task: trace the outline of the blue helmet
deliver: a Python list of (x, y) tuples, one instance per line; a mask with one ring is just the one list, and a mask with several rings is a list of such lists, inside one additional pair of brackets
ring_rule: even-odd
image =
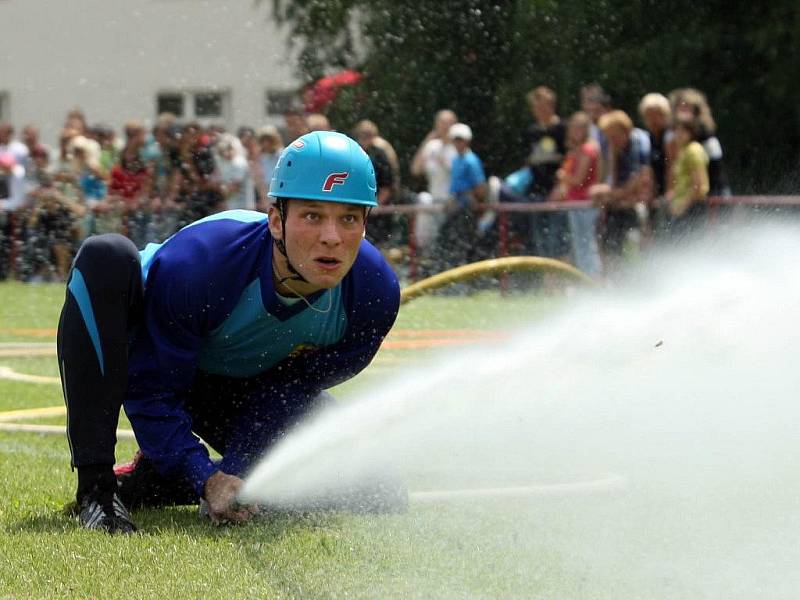
[(283, 199), (291, 198), (328, 201), (361, 205), (369, 207), (377, 207), (377, 185), (372, 161), (363, 149), (352, 139), (340, 132), (317, 131), (301, 136), (283, 150), (274, 171), (268, 196)]

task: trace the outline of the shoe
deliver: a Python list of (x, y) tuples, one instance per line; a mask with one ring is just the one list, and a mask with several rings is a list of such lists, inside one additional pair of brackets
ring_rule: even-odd
[(117, 492), (123, 503), (133, 509), (144, 507), (158, 507), (182, 505), (197, 505), (199, 498), (195, 491), (187, 484), (181, 480), (170, 479), (158, 473), (150, 460), (139, 450), (130, 462), (114, 466), (114, 473), (117, 479)]
[(133, 522), (128, 511), (116, 493), (109, 498), (103, 498), (88, 496), (82, 498), (79, 505), (79, 521), (84, 528), (92, 530), (104, 530), (111, 534), (121, 533), (125, 534), (134, 533), (138, 529)]

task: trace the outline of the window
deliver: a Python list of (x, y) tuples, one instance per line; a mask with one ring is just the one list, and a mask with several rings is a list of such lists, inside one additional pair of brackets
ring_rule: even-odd
[(168, 111), (183, 120), (197, 120), (205, 123), (226, 124), (230, 116), (230, 93), (226, 91), (194, 90), (181, 90), (177, 91), (164, 91), (157, 94), (156, 101), (157, 115)]
[(223, 98), (221, 93), (198, 93), (194, 95), (194, 107), (195, 116), (199, 118), (218, 118), (222, 116), (223, 112)]
[(182, 94), (166, 93), (168, 94), (159, 94), (157, 100), (157, 115), (164, 113), (171, 113), (178, 117), (184, 117), (184, 98)]
[(267, 90), (266, 94), (265, 113), (268, 116), (282, 115), (298, 105), (299, 99), (296, 90)]

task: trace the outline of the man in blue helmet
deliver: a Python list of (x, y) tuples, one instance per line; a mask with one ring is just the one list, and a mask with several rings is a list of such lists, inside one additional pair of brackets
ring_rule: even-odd
[[(268, 194), (276, 200), (268, 215), (249, 211), (227, 211), (192, 223), (161, 244), (151, 244), (139, 253), (127, 238), (114, 234), (88, 238), (74, 260), (58, 331), (58, 357), (68, 416), (68, 431), (73, 469), (78, 469), (77, 510), (83, 527), (126, 533), (135, 530), (129, 507), (204, 502), (214, 522), (242, 522), (252, 517), (256, 509), (238, 505), (236, 495), (250, 466), (318, 401), (324, 390), (356, 375), (369, 364), (396, 318), (400, 291), (395, 275), (377, 250), (363, 239), (368, 209), (376, 204), (376, 183), (371, 161), (357, 143), (340, 133), (314, 132), (298, 138), (282, 152)], [(121, 404), (131, 423), (141, 450), (131, 464), (114, 470), (115, 433)], [(213, 462), (198, 436), (223, 456), (221, 462)]]

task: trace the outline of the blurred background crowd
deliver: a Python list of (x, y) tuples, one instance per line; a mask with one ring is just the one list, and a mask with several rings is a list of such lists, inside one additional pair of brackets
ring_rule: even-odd
[[(431, 116), (433, 125), (409, 162), (403, 165), (375, 122), (334, 123), (335, 127), (356, 139), (374, 161), (380, 206), (417, 205), (419, 210), (398, 214), (382, 210), (369, 217), (368, 236), (402, 269), (411, 245), (423, 276), (497, 254), (498, 214), (491, 206), (501, 201), (535, 208), (509, 214), (507, 250), (512, 254), (528, 254), (567, 260), (595, 278), (610, 272), (625, 255), (702, 230), (707, 221), (708, 197), (730, 195), (712, 112), (703, 93), (691, 87), (644, 95), (634, 115), (617, 109), (603, 87), (593, 83), (580, 88), (572, 115), (558, 115), (556, 92), (542, 85), (526, 94), (532, 120), (525, 127), (524, 144), (518, 148), (518, 168), (510, 173), (485, 174), (482, 159), (472, 150), (473, 130), (446, 107)], [(212, 124), (180, 120), (165, 112), (152, 124), (130, 119), (120, 131), (94, 122), (78, 108), (67, 112), (56, 148), (42, 143), (36, 124), (0, 123), (0, 276), (32, 281), (64, 280), (76, 247), (89, 235), (112, 232), (126, 234), (140, 249), (149, 242), (161, 241), (191, 221), (228, 209), (267, 210), (270, 180), (283, 145), (310, 131), (334, 129), (324, 113), (307, 112), (301, 102), (286, 111), (283, 126), (240, 127), (234, 132)]]

